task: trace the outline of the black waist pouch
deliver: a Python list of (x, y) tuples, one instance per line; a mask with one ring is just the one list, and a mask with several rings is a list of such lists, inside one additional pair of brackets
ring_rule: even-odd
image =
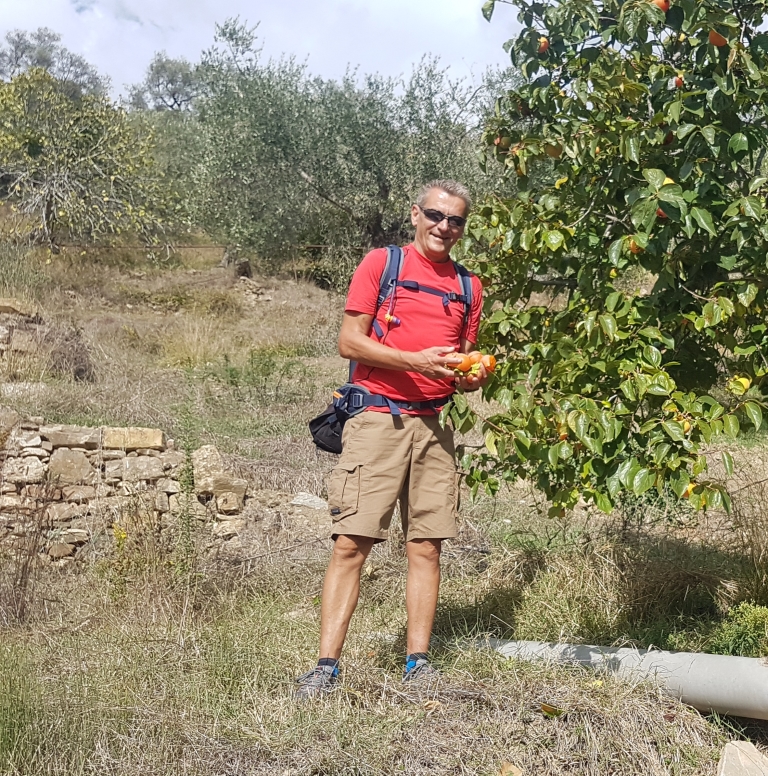
[(334, 391), (334, 399), (322, 413), (314, 418), (309, 423), (309, 430), (315, 444), (318, 448), (331, 453), (338, 454), (342, 453), (342, 436), (344, 425), (349, 418), (363, 411), (367, 406), (371, 406), (364, 397), (370, 397), (370, 393), (367, 389), (357, 385), (348, 383)]

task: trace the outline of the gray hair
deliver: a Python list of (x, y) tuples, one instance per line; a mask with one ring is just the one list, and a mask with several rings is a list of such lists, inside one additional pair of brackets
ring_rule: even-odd
[(425, 184), (419, 191), (416, 202), (419, 207), (423, 207), (430, 192), (434, 189), (439, 189), (464, 201), (466, 208), (466, 213), (469, 213), (472, 203), (470, 194), (466, 186), (452, 179), (435, 179)]

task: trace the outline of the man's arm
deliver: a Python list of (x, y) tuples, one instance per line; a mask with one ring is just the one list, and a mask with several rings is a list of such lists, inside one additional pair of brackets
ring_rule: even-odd
[(401, 351), (387, 346), (372, 339), (369, 334), (373, 321), (372, 315), (347, 310), (344, 314), (339, 339), (339, 352), (342, 357), (369, 366), (399, 371), (417, 372), (433, 379), (451, 378), (455, 376), (453, 370), (445, 367), (447, 363), (460, 363), (459, 359), (446, 360), (445, 355), (457, 350), (457, 344), (431, 347), (420, 351)]

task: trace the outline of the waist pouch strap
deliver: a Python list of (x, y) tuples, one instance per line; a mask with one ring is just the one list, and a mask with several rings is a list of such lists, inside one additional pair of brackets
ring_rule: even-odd
[(452, 395), (433, 400), (417, 402), (411, 402), (394, 400), (382, 395), (374, 394), (363, 394), (352, 391), (346, 398), (341, 407), (347, 414), (351, 416), (369, 407), (386, 407), (393, 416), (401, 416), (401, 410), (436, 410), (441, 408), (451, 399)]

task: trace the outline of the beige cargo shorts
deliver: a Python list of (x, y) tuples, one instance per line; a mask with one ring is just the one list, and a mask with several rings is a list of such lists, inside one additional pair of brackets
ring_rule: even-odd
[(375, 538), (378, 542), (386, 539), (396, 505), (399, 499), (403, 531), (406, 540), (454, 538), (457, 534), (458, 482), (456, 467), (453, 433), (451, 427), (441, 428), (437, 415), (423, 416), (408, 415), (394, 416), (388, 413), (365, 411), (347, 421), (343, 433), (343, 451), (337, 465), (332, 471), (328, 488), (328, 499), (333, 525), (333, 539), (340, 535), (354, 535)]

